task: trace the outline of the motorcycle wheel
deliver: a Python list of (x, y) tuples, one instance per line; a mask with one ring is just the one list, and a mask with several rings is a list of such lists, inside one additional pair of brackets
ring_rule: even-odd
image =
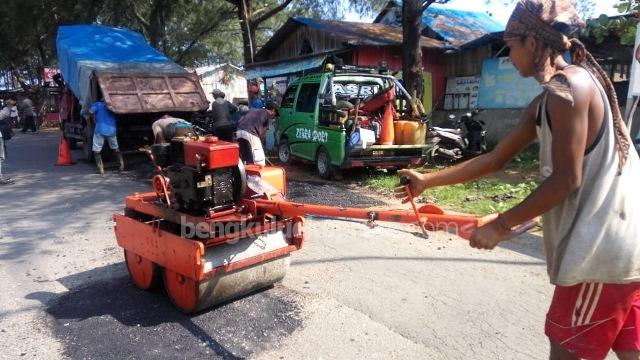
[(446, 156), (438, 152), (438, 148), (436, 146), (430, 153), (429, 160), (428, 158), (427, 163), (431, 164), (433, 166), (448, 166), (454, 163), (456, 160)]

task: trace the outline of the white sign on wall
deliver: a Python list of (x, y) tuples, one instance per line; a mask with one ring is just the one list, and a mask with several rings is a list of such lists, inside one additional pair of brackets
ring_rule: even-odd
[(480, 76), (470, 76), (466, 77), (457, 77), (448, 79), (447, 84), (444, 105), (444, 110), (463, 109), (472, 109), (477, 108), (478, 92), (480, 84)]

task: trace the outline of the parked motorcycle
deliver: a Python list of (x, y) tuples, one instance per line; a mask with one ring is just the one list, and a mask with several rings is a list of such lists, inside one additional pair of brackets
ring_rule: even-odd
[[(463, 159), (468, 159), (479, 155), (487, 151), (485, 122), (475, 118), (480, 112), (478, 109), (471, 112), (467, 113), (457, 120), (454, 114), (449, 115), (449, 120), (456, 124), (456, 128), (430, 127), (429, 132), (430, 136), (436, 139), (436, 145), (432, 151), (432, 161), (437, 164), (444, 164), (456, 162)], [(463, 132), (462, 125), (464, 125), (465, 130)]]

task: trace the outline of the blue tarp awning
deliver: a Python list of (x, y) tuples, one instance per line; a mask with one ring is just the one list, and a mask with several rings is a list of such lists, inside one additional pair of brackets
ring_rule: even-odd
[(269, 64), (251, 64), (246, 66), (245, 78), (249, 79), (262, 78), (267, 78), (286, 75), (316, 68), (321, 67), (326, 59), (326, 55), (320, 55), (302, 59), (285, 61)]

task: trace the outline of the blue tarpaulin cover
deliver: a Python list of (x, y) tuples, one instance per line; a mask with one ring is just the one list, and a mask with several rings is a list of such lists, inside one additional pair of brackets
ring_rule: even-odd
[(267, 78), (271, 77), (282, 76), (320, 67), (326, 58), (326, 55), (321, 55), (303, 59), (297, 60), (283, 61), (267, 65), (253, 65), (247, 66), (247, 69), (244, 76), (248, 79), (261, 78), (259, 77)]
[(505, 25), (501, 23), (486, 13), (451, 9), (442, 6), (432, 5), (423, 13), (423, 25), (430, 28), (441, 36), (447, 41), (455, 46), (459, 46), (476, 39), (486, 34), (497, 32), (504, 31)]
[(79, 100), (84, 114), (89, 106), (91, 91), (90, 77), (94, 70), (102, 71), (127, 73), (138, 72), (148, 73), (149, 72), (182, 73), (186, 70), (149, 45), (141, 34), (124, 28), (116, 28), (98, 25), (71, 25), (59, 27), (56, 40), (57, 54), (61, 73), (65, 81)]

